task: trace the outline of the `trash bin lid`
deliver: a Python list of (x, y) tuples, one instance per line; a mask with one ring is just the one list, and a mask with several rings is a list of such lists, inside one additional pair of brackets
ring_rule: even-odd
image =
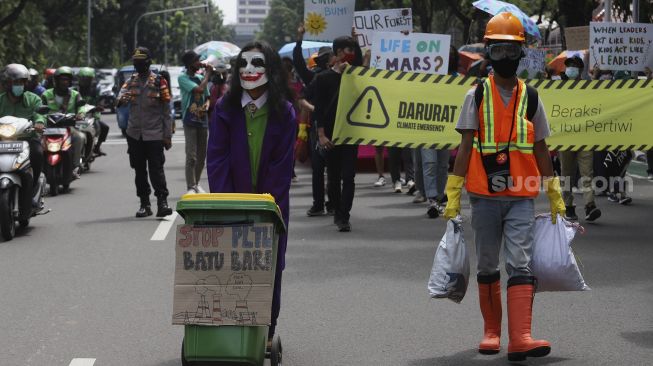
[(177, 210), (183, 218), (185, 213), (191, 210), (212, 210), (249, 211), (266, 211), (273, 214), (276, 219), (275, 223), (279, 228), (285, 232), (286, 228), (279, 208), (273, 196), (269, 194), (222, 193), (203, 193), (199, 194), (186, 194), (181, 197), (181, 200), (177, 202)]

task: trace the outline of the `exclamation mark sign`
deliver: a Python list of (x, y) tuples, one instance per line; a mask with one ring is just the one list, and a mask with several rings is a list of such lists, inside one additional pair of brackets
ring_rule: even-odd
[(368, 99), (367, 108), (367, 113), (366, 118), (369, 120), (371, 118), (372, 100), (370, 99)]

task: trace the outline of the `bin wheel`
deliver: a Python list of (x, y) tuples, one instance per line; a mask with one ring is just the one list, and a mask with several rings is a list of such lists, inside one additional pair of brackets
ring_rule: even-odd
[(272, 345), (270, 353), (270, 360), (271, 366), (281, 366), (282, 364), (282, 346), (280, 337), (278, 335), (274, 335), (272, 342)]

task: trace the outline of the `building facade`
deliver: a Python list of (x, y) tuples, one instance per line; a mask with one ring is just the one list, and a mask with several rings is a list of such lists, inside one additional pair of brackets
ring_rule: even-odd
[(253, 39), (256, 32), (260, 31), (262, 25), (269, 12), (271, 0), (238, 0), (237, 5), (237, 22), (235, 26), (237, 37), (237, 41), (245, 41)]

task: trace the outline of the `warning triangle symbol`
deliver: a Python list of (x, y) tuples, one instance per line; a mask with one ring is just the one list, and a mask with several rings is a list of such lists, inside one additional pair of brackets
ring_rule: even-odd
[(350, 125), (375, 128), (384, 128), (389, 125), (390, 121), (389, 116), (383, 102), (380, 94), (377, 88), (373, 86), (369, 86), (363, 90), (363, 91), (347, 114), (347, 121)]

